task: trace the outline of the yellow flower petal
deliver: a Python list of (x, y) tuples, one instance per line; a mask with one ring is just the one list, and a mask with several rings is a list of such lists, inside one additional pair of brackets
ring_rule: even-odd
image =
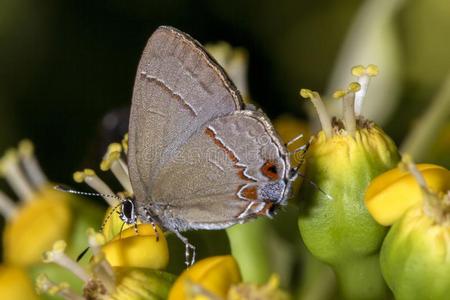
[(280, 279), (278, 275), (272, 274), (267, 283), (263, 285), (259, 285), (251, 283), (240, 283), (231, 287), (228, 293), (227, 300), (256, 300), (260, 299), (283, 300), (289, 300), (290, 298), (289, 294), (280, 289)]
[(241, 278), (240, 272), (237, 263), (233, 257), (229, 255), (225, 256), (216, 256), (207, 258), (199, 261), (182, 273), (173, 285), (169, 294), (169, 300), (200, 299), (206, 299), (200, 295), (194, 296), (190, 296), (188, 288), (190, 284), (199, 285), (206, 291), (215, 295), (218, 297), (225, 298), (231, 286), (240, 282)]
[(34, 289), (33, 284), (31, 280), (23, 269), (18, 267), (8, 266), (0, 266), (0, 294), (2, 299), (17, 299), (38, 300), (39, 298), (36, 293)]
[[(415, 178), (409, 172), (396, 168), (382, 174), (374, 179), (366, 190), (365, 199), (365, 203), (367, 208), (375, 220), (379, 223), (386, 226), (392, 225), (396, 220), (400, 218), (407, 209), (422, 201), (423, 197), (422, 192)], [(443, 192), (450, 189), (450, 171), (440, 166), (429, 164), (418, 164), (417, 167), (422, 174), (430, 190), (437, 192)]]
[(167, 266), (169, 259), (169, 254), (167, 242), (163, 232), (158, 227), (159, 240), (157, 241), (153, 227), (149, 224), (140, 224), (138, 227), (138, 232), (137, 236), (134, 227), (127, 228), (120, 234), (110, 241), (103, 245), (102, 249), (108, 262), (114, 267), (138, 267), (154, 269), (163, 269)]
[(108, 299), (133, 300), (159, 300), (166, 299), (172, 284), (175, 279), (174, 275), (162, 271), (138, 268), (115, 268), (116, 284), (115, 288), (112, 294)]
[(42, 253), (52, 247), (53, 243), (57, 240), (62, 240), (66, 239), (70, 229), (72, 217), (67, 196), (61, 193), (55, 193), (56, 197), (51, 196), (47, 192), (40, 194), (31, 201), (24, 204), (15, 218), (6, 224), (4, 235), (4, 260), (9, 263), (19, 265), (25, 265), (40, 262)]

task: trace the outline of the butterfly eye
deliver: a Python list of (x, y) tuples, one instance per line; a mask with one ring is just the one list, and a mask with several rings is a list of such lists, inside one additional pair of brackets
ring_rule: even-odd
[(134, 207), (134, 203), (130, 200), (127, 199), (122, 202), (121, 211), (120, 216), (122, 220), (126, 223), (132, 223), (135, 217)]

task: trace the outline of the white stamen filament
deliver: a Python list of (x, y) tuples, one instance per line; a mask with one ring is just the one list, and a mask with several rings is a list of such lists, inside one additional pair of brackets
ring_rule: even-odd
[(368, 87), (370, 82), (370, 78), (368, 75), (364, 75), (360, 77), (359, 77), (357, 81), (360, 84), (361, 88), (355, 95), (355, 103), (354, 107), (355, 114), (357, 117), (361, 115), (364, 100), (367, 93)]
[(133, 192), (131, 184), (129, 177), (127, 165), (125, 163), (122, 159), (114, 160), (111, 164), (111, 170), (114, 175), (123, 187), (128, 193), (132, 194)]
[(48, 183), (48, 180), (41, 168), (34, 154), (33, 144), (28, 140), (24, 140), (19, 143), (19, 154), (22, 161), (24, 169), (32, 183), (35, 187), (39, 187), (43, 186)]
[(100, 169), (104, 171), (111, 170), (114, 175), (119, 182), (125, 190), (130, 194), (132, 194), (132, 188), (128, 172), (128, 168), (125, 162), (121, 159), (121, 155), (123, 146), (118, 143), (113, 143), (108, 146), (107, 152), (106, 152), (100, 165)]
[(9, 150), (4, 156), (1, 161), (0, 165), (1, 172), (20, 200), (25, 202), (33, 200), (34, 192), (30, 184), (27, 180), (20, 167), (16, 152), (13, 150)]
[(15, 217), (18, 211), (18, 210), (14, 202), (5, 194), (1, 191), (0, 192), (0, 214), (1, 214), (8, 220), (10, 220)]
[(375, 77), (379, 72), (379, 68), (375, 65), (371, 64), (366, 67), (362, 66), (363, 65), (354, 66), (351, 71), (352, 75), (357, 76), (357, 81), (360, 86), (360, 90), (355, 93), (355, 99), (354, 112), (357, 117), (361, 115), (364, 100), (367, 93), (368, 88), (370, 81), (370, 77)]
[(64, 252), (66, 246), (65, 242), (60, 240), (60, 241), (55, 242), (52, 250), (45, 253), (43, 261), (47, 263), (53, 262), (66, 269), (70, 271), (78, 277), (84, 282), (87, 283), (90, 277), (84, 269), (76, 262), (67, 256)]
[(310, 90), (304, 89), (300, 90), (300, 95), (304, 98), (309, 98), (313, 104), (315, 108), (317, 113), (323, 130), (327, 138), (331, 138), (333, 134), (331, 122), (330, 118), (323, 102), (319, 94)]
[(416, 181), (419, 185), (420, 186), (422, 191), (427, 195), (431, 192), (430, 191), (426, 182), (425, 179), (422, 174), (417, 168), (415, 164), (414, 164), (408, 157), (403, 160), (406, 160), (405, 165), (408, 171), (412, 174)]
[(349, 135), (354, 136), (354, 135), (356, 131), (356, 121), (354, 108), (355, 102), (355, 93), (351, 92), (349, 92), (344, 96), (343, 101), (343, 120), (345, 128)]
[(99, 279), (109, 293), (113, 292), (115, 288), (115, 276), (112, 268), (108, 261), (104, 258), (104, 254), (101, 250), (101, 245), (104, 244), (104, 237), (102, 234), (98, 233), (91, 229), (88, 232), (88, 243), (94, 255), (95, 260), (95, 265), (93, 266), (93, 270), (95, 277)]

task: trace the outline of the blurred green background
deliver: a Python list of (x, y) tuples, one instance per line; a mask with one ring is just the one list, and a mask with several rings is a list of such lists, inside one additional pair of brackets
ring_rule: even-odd
[[(136, 67), (147, 38), (160, 24), (172, 25), (190, 34), (202, 43), (224, 40), (235, 46), (245, 47), (249, 54), (249, 86), (252, 97), (272, 118), (287, 112), (301, 118), (307, 118), (305, 107), (298, 99), (298, 88), (307, 87), (329, 94), (340, 86), (333, 86), (340, 73), (348, 75), (351, 64), (345, 65), (345, 56), (363, 59), (380, 64), (381, 72), (377, 79), (385, 85), (369, 89), (372, 101), (379, 101), (384, 108), (375, 116), (398, 143), (402, 142), (438, 93), (450, 69), (450, 1), (444, 0), (389, 1), (325, 0), (234, 1), (203, 0), (187, 1), (116, 0), (108, 1), (0, 0), (0, 150), (15, 145), (20, 138), (28, 137), (34, 141), (39, 159), (49, 178), (70, 184), (72, 172), (80, 167), (97, 166), (101, 146), (116, 138), (115, 133), (126, 130), (126, 124), (120, 122), (110, 128), (102, 127), (102, 120), (107, 112), (117, 109), (125, 109), (130, 103)], [(439, 125), (440, 144), (436, 146), (430, 144), (423, 159), (448, 165), (449, 131), (447, 112), (446, 120)], [(348, 43), (348, 33), (353, 31), (356, 38)], [(442, 109), (448, 112), (449, 102), (445, 101)], [(364, 24), (355, 24), (358, 16)], [(336, 61), (341, 56), (341, 68)], [(378, 57), (371, 61), (371, 53)]]

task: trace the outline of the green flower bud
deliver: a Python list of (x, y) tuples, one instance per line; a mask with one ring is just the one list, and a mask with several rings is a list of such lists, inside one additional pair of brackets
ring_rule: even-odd
[[(417, 195), (410, 195), (406, 190), (404, 194), (406, 198), (412, 197), (416, 198), (420, 196), (421, 201), (410, 208), (406, 207), (406, 211), (400, 219), (396, 221), (390, 230), (383, 244), (380, 257), (380, 262), (384, 278), (393, 292), (396, 300), (431, 299), (435, 300), (448, 299), (450, 294), (450, 193), (448, 189), (450, 182), (450, 171), (439, 172), (441, 178), (426, 177), (413, 163), (406, 164), (418, 180), (421, 189), (411, 188)], [(447, 181), (446, 190), (438, 190), (430, 188), (435, 181)], [(389, 187), (392, 189), (405, 190), (406, 186), (399, 184)], [(395, 209), (395, 202), (402, 201), (398, 198), (391, 206)], [(390, 206), (386, 205), (385, 210), (390, 209)], [(403, 199), (408, 203), (409, 199)]]
[[(344, 99), (343, 120), (330, 120), (317, 92), (302, 90), (300, 95), (310, 98), (316, 107), (324, 130), (312, 137), (309, 149), (306, 154), (306, 178), (314, 184), (303, 184), (299, 197), (300, 205), (299, 228), (306, 246), (315, 257), (332, 266), (336, 274), (341, 294), (344, 299), (382, 299), (387, 291), (379, 268), (378, 253), (387, 229), (379, 224), (371, 217), (364, 204), (364, 193), (371, 180), (381, 173), (394, 167), (399, 162), (399, 155), (393, 141), (375, 124), (360, 117), (355, 107), (361, 107), (361, 102), (355, 105), (355, 101), (362, 101), (360, 91), (365, 92), (366, 88), (357, 83), (351, 83), (346, 91), (337, 91), (334, 96)], [(358, 75), (375, 75), (378, 70), (373, 65), (366, 68), (359, 66), (352, 71)]]

